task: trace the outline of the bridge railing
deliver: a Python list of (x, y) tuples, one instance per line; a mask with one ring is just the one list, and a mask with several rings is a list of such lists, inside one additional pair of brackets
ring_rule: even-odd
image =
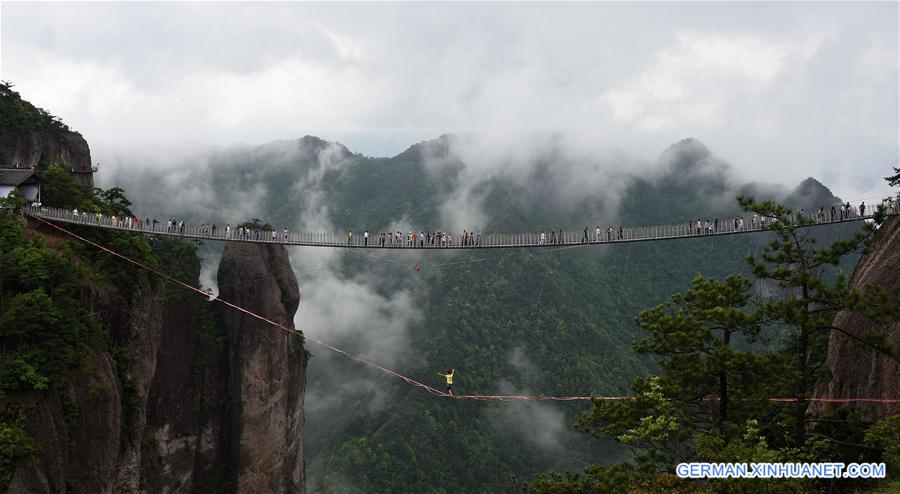
[[(30, 214), (57, 221), (152, 234), (171, 235), (189, 238), (340, 247), (417, 248), (439, 249), (444, 248), (471, 248), (598, 244), (651, 239), (692, 237), (762, 230), (769, 226), (772, 220), (750, 217), (743, 220), (732, 218), (725, 221), (705, 220), (672, 224), (625, 227), (590, 228), (578, 232), (566, 231), (510, 233), (489, 233), (480, 235), (472, 242), (460, 239), (459, 234), (446, 234), (446, 240), (438, 234), (432, 242), (419, 237), (412, 243), (406, 234), (386, 238), (382, 247), (379, 234), (370, 235), (367, 242), (361, 235), (315, 232), (294, 232), (254, 230), (241, 233), (235, 228), (224, 228), (213, 225), (191, 225), (163, 223), (147, 218), (114, 217), (83, 211), (78, 212), (46, 206), (27, 206), (26, 211)], [(815, 224), (854, 221), (871, 217), (875, 208), (866, 208), (864, 216), (855, 211), (841, 213), (836, 211), (834, 217), (826, 210), (823, 215), (806, 216)], [(897, 200), (888, 205), (888, 214), (898, 214)]]

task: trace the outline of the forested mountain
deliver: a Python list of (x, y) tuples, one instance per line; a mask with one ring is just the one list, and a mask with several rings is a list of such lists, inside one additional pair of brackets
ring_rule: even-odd
[[(631, 350), (639, 331), (634, 321), (640, 310), (661, 303), (674, 292), (686, 289), (697, 274), (719, 278), (748, 270), (743, 257), (768, 241), (766, 233), (752, 236), (682, 240), (673, 242), (524, 251), (418, 252), (414, 251), (338, 252), (299, 247), (291, 253), (301, 290), (297, 328), (438, 387), (437, 371), (456, 368), (456, 393), (524, 393), (554, 395), (627, 394), (634, 378), (655, 371), (655, 362)], [(292, 230), (371, 232), (422, 230), (499, 232), (557, 230), (572, 232), (609, 226), (696, 222), (697, 218), (727, 221), (741, 212), (734, 197), (743, 192), (811, 211), (840, 201), (813, 178), (794, 190), (781, 186), (739, 183), (727, 165), (697, 140), (686, 139), (663, 151), (658, 159), (647, 163), (621, 153), (595, 154), (570, 149), (551, 138), (536, 138), (514, 149), (474, 136), (448, 136), (415, 145), (393, 158), (370, 158), (313, 137), (217, 152), (168, 166), (145, 167), (131, 162), (107, 180), (130, 191), (138, 214), (231, 225), (253, 217)], [(621, 460), (626, 452), (609, 442), (596, 441), (572, 431), (573, 418), (590, 408), (587, 404), (465, 402), (437, 398), (321, 349), (312, 348), (307, 397), (306, 457), (310, 492), (475, 492), (511, 490), (511, 477), (525, 478), (540, 470), (573, 468)], [(840, 233), (831, 227), (817, 230), (823, 238)], [(206, 257), (215, 260), (217, 246), (205, 246)]]

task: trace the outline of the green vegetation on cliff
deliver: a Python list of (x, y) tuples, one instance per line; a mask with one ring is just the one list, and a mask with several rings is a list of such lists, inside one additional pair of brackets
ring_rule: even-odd
[[(28, 224), (15, 210), (22, 203), (14, 197), (1, 199), (0, 216), (0, 491), (4, 490), (16, 466), (40, 455), (39, 445), (24, 428), (23, 415), (40, 400), (41, 394), (61, 392), (79, 372), (91, 372), (87, 365), (93, 352), (107, 352), (116, 362), (126, 427), (138, 406), (137, 385), (131, 370), (132, 361), (127, 349), (128, 329), (120, 326), (136, 295), (148, 284), (155, 285), (161, 281), (95, 248), (63, 236), (51, 228)], [(179, 276), (196, 276), (199, 266), (194, 245), (174, 240), (163, 240), (152, 251), (145, 236), (124, 232), (76, 227), (79, 234), (146, 264)], [(106, 214), (121, 214), (128, 203), (120, 189), (101, 191), (94, 197), (77, 186), (67, 171), (52, 165), (43, 176), (43, 184), (47, 193), (46, 203)]]
[(20, 94), (12, 89), (14, 85), (7, 81), (1, 81), (0, 86), (0, 129), (11, 134), (20, 135), (35, 131), (47, 132), (53, 135), (60, 135), (71, 132), (69, 128), (60, 118), (41, 108), (37, 107), (21, 98)]

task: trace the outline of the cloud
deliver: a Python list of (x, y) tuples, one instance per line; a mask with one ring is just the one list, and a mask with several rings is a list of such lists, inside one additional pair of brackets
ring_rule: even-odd
[(667, 145), (687, 136), (698, 138), (736, 164), (746, 179), (795, 183), (810, 175), (846, 183), (848, 198), (884, 188), (879, 177), (899, 153), (897, 3), (707, 4), (489, 4), (432, 5), (192, 4), (11, 4), (3, 6), (2, 77), (14, 81), (25, 97), (57, 114), (88, 137), (100, 162), (110, 162), (109, 149), (137, 144), (218, 146), (262, 142), (310, 134), (347, 143), (352, 149), (371, 155), (391, 155), (413, 142), (451, 132), (522, 135), (541, 133), (560, 135), (595, 151), (617, 148), (646, 161)]
[(422, 317), (409, 291), (402, 290), (387, 296), (380, 295), (363, 281), (332, 276), (324, 276), (317, 279), (314, 285), (305, 290), (295, 322), (308, 335), (330, 341), (351, 341), (355, 351), (384, 365), (390, 366), (401, 360), (408, 349), (407, 328)]
[[(523, 444), (531, 447), (534, 454), (545, 455), (549, 456), (565, 450), (566, 439), (571, 437), (573, 433), (564, 413), (553, 404), (544, 402), (517, 401), (501, 403), (487, 408), (485, 413), (488, 418), (496, 423), (501, 430), (510, 430), (519, 436)], [(502, 381), (498, 387), (498, 394), (533, 394), (526, 390), (514, 388), (508, 381)]]
[(783, 43), (755, 36), (684, 32), (675, 34), (674, 46), (664, 48), (657, 53), (655, 63), (635, 80), (626, 81), (622, 87), (611, 89), (601, 96), (597, 102), (608, 106), (617, 122), (634, 125), (646, 131), (679, 130), (689, 126), (708, 126), (720, 124), (724, 121), (723, 113), (733, 108), (736, 102), (756, 96), (771, 84), (789, 60), (800, 65), (811, 56), (817, 48), (815, 42)]
[[(585, 218), (602, 223), (614, 217), (629, 178), (649, 170), (652, 162), (642, 160), (616, 149), (583, 141), (578, 135), (502, 132), (450, 135), (420, 147), (427, 171), (435, 178), (450, 175), (453, 186), (439, 198), (441, 224), (455, 231), (484, 228), (488, 223), (502, 219), (504, 209), (514, 205), (526, 210), (552, 210), (569, 215), (578, 220)], [(512, 196), (501, 202), (486, 203), (497, 182), (513, 188)], [(514, 224), (517, 231), (533, 229), (534, 225)]]

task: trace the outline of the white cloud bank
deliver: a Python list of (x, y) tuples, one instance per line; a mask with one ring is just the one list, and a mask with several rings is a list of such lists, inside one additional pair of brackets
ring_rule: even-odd
[(594, 149), (620, 148), (646, 160), (682, 137), (696, 137), (738, 168), (745, 178), (793, 184), (813, 174), (850, 199), (885, 189), (880, 178), (898, 155), (898, 3), (669, 3), (623, 4), (406, 4), (10, 3), (3, 4), (1, 78), (13, 81), (25, 97), (50, 110), (87, 136), (97, 161), (108, 163), (133, 146), (155, 146), (160, 149), (258, 143), (310, 134), (344, 142), (357, 151), (377, 155), (394, 154), (412, 143), (448, 132), (529, 135), (534, 132), (559, 133)]

